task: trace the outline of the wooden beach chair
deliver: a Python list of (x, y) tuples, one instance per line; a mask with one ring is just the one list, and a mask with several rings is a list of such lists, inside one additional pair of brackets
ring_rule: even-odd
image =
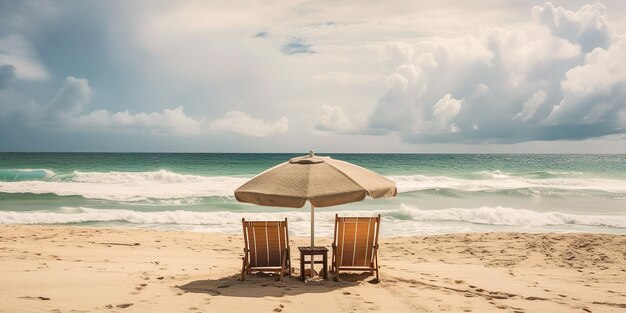
[(339, 275), (340, 271), (366, 271), (371, 273), (376, 272), (376, 279), (379, 280), (379, 269), (377, 256), (378, 246), (378, 235), (380, 227), (380, 214), (376, 217), (340, 217), (336, 214), (334, 232), (334, 240), (332, 246), (332, 251), (331, 270), (334, 274), (336, 281), (339, 281)]
[(245, 247), (240, 281), (245, 281), (245, 273), (250, 274), (254, 271), (275, 272), (279, 272), (279, 280), (282, 280), (283, 274), (286, 273), (291, 276), (290, 250), (289, 245), (287, 218), (283, 221), (245, 221), (245, 217), (242, 221)]

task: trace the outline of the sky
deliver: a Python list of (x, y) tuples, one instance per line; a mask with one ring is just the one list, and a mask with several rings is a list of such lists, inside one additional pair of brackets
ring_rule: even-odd
[(310, 149), (325, 152), (472, 153), (626, 153), (626, 19), (626, 2), (612, 0), (599, 3), (573, 0), (567, 1), (310, 1), (290, 0), (268, 1), (22, 1), (0, 0), (0, 151), (67, 152), (306, 152)]

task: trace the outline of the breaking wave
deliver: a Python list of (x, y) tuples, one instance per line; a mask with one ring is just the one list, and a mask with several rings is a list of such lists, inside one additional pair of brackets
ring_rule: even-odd
[[(175, 199), (213, 197), (231, 197), (234, 190), (248, 180), (250, 176), (205, 176), (182, 174), (164, 170), (141, 172), (87, 172), (75, 171), (70, 174), (58, 175), (48, 169), (10, 169), (0, 171), (0, 193), (8, 193), (53, 194), (59, 196), (80, 196), (85, 198), (118, 201), (141, 201), (159, 199)], [(438, 192), (445, 196), (449, 193), (462, 192), (501, 192), (506, 194), (529, 195), (543, 195), (547, 196), (576, 194), (583, 195), (587, 192), (608, 193), (612, 197), (626, 197), (626, 180), (595, 178), (579, 178), (576, 173), (559, 173), (564, 177), (552, 178), (529, 178), (499, 171), (483, 171), (469, 174), (470, 178), (462, 178), (443, 176), (409, 175), (387, 177), (396, 182), (400, 193), (415, 192)]]
[(75, 171), (69, 175), (55, 175), (43, 180), (14, 181), (10, 182), (0, 182), (0, 192), (7, 193), (22, 193), (43, 194), (48, 193), (63, 196), (77, 195), (86, 198), (119, 201), (135, 201), (153, 199), (178, 199), (194, 197), (230, 196), (237, 187), (247, 181), (245, 177), (222, 176), (200, 176), (179, 174), (164, 170), (148, 172), (83, 172)]
[(574, 191), (579, 190), (600, 191), (612, 193), (626, 193), (626, 180), (591, 178), (580, 179), (578, 178), (563, 178), (541, 179), (519, 177), (511, 176), (501, 173), (489, 179), (464, 179), (445, 176), (428, 176), (420, 175), (398, 176), (389, 176), (390, 179), (396, 182), (399, 192), (407, 192), (423, 190), (442, 189), (465, 191), (490, 191), (524, 189), (541, 189), (564, 190)]
[[(569, 214), (560, 212), (541, 212), (503, 207), (453, 208), (434, 210), (423, 210), (404, 205), (397, 209), (373, 211), (321, 211), (316, 213), (316, 231), (325, 236), (331, 236), (335, 214), (346, 216), (372, 216), (380, 213), (384, 219), (381, 230), (385, 236), (402, 236), (419, 234), (421, 230), (432, 227), (432, 223), (461, 222), (467, 225), (459, 230), (467, 231), (471, 225), (511, 226), (525, 230), (532, 230), (555, 226), (582, 226), (626, 229), (626, 216), (590, 215)], [(94, 222), (120, 222), (133, 224), (143, 227), (153, 226), (157, 228), (186, 229), (190, 227), (204, 231), (234, 233), (241, 232), (241, 218), (256, 220), (277, 220), (288, 218), (292, 234), (305, 236), (309, 234), (310, 213), (306, 210), (296, 211), (277, 211), (261, 213), (246, 213), (222, 211), (214, 212), (196, 212), (179, 210), (175, 211), (144, 212), (122, 209), (96, 209), (80, 207), (65, 207), (53, 212), (32, 211), (26, 212), (0, 211), (0, 224), (72, 224)], [(447, 228), (436, 226), (439, 231)]]

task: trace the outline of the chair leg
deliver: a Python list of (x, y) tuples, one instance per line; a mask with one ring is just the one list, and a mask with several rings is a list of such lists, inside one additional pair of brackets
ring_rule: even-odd
[(279, 274), (279, 281), (282, 281), (282, 279), (285, 267), (286, 261), (286, 254), (283, 254), (283, 256), (281, 262), (281, 266)]
[(377, 255), (376, 253), (375, 262), (376, 260), (375, 264), (376, 280), (378, 282), (380, 282), (379, 275), (379, 267)]
[(287, 253), (287, 260), (286, 264), (288, 272), (288, 276), (291, 277), (292, 277), (292, 267), (289, 250)]
[(334, 280), (337, 282), (341, 281), (340, 276), (339, 278), (340, 273), (338, 265), (337, 265), (334, 261), (332, 265), (333, 267)]
[(246, 260), (247, 262), (245, 255), (242, 259), (242, 267), (240, 281), (244, 281), (245, 280), (246, 264)]

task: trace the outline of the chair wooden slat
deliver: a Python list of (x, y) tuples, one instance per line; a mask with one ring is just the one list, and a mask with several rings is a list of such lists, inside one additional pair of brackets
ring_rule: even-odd
[(378, 238), (378, 233), (380, 225), (380, 214), (376, 217), (336, 217), (333, 248), (332, 266), (337, 279), (339, 270), (352, 270), (375, 271), (378, 279), (378, 265), (377, 260)]
[(242, 219), (244, 234), (244, 243), (245, 245), (241, 280), (243, 280), (245, 272), (249, 272), (261, 269), (265, 271), (277, 271), (281, 273), (285, 271), (291, 276), (291, 266), (289, 258), (288, 228), (286, 219), (283, 221), (246, 221)]

